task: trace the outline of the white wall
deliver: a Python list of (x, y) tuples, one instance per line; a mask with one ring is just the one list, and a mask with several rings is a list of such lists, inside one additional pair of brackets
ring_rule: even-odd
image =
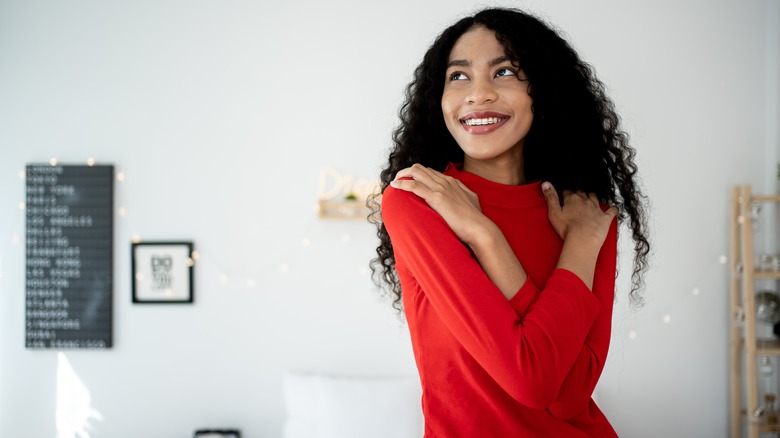
[[(90, 393), (92, 406), (103, 418), (91, 421), (91, 437), (188, 437), (197, 426), (236, 426), (248, 437), (279, 437), (282, 425), (281, 373), (286, 369), (369, 375), (406, 375), (416, 373), (406, 332), (386, 303), (380, 302), (364, 269), (376, 244), (372, 227), (364, 223), (320, 221), (313, 212), (320, 170), (328, 166), (359, 177), (374, 177), (382, 163), (403, 88), (432, 38), (448, 23), (474, 7), (471, 1), (321, 2), (181, 1), (1, 1), (0, 6), (0, 359), (0, 436), (54, 437), (58, 352), (24, 350), (24, 213), (18, 207), (24, 196), (24, 181), (17, 175), (27, 163), (58, 158), (61, 163), (81, 163), (90, 157), (115, 165), (127, 178), (116, 185), (117, 207), (127, 208), (127, 216), (117, 218), (115, 234), (115, 348), (109, 351), (64, 351), (65, 356)], [(776, 1), (729, 1), (581, 2), (511, 1), (547, 17), (565, 31), (610, 89), (639, 154), (638, 161), (653, 208), (654, 267), (648, 276), (647, 305), (640, 312), (630, 313), (624, 295), (618, 301), (611, 355), (598, 391), (600, 403), (622, 436), (726, 437), (728, 399), (727, 272), (717, 259), (728, 250), (728, 187), (738, 182), (773, 191), (777, 152), (778, 10)], [(130, 304), (129, 245), (134, 234), (146, 239), (193, 239), (201, 255), (196, 270), (196, 303), (191, 306), (142, 306)], [(630, 269), (625, 255), (619, 283), (624, 294)], [(277, 268), (284, 262), (291, 268), (285, 275)]]

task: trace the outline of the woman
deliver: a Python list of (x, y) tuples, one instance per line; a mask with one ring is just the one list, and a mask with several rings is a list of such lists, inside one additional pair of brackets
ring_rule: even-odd
[(616, 270), (617, 221), (627, 221), (635, 244), (631, 303), (641, 304), (640, 293), (649, 250), (642, 193), (635, 183), (634, 153), (601, 84), (564, 40), (541, 21), (518, 10), (488, 9), (457, 22), (438, 37), (423, 59), (408, 90), (387, 168), (381, 174), (383, 194), (378, 233), (381, 242), (372, 266), (377, 277), (394, 293), (394, 305), (406, 314), (422, 386), (426, 437), (501, 437), (532, 436), (553, 437), (616, 436), (614, 429), (590, 398), (607, 358)]

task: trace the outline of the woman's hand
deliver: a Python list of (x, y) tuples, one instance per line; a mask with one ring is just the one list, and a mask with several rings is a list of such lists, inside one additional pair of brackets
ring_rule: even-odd
[(595, 194), (591, 193), (564, 191), (562, 204), (557, 193), (550, 183), (546, 182), (542, 184), (542, 189), (548, 205), (549, 219), (552, 225), (563, 241), (572, 233), (579, 238), (589, 238), (594, 240), (600, 248), (606, 238), (610, 226), (618, 211), (616, 207), (612, 206), (603, 211)]
[(562, 204), (557, 193), (550, 183), (546, 182), (542, 184), (543, 193), (547, 201), (549, 221), (558, 234), (565, 242), (558, 263), (558, 267), (569, 270), (579, 276), (587, 286), (591, 288), (598, 255), (609, 231), (611, 225), (618, 213), (618, 209), (614, 205), (603, 211), (595, 194), (565, 191)]
[(442, 217), (460, 240), (467, 244), (472, 245), (478, 239), (480, 231), (489, 225), (489, 219), (482, 214), (477, 195), (458, 180), (419, 164), (400, 170), (390, 185), (395, 188), (411, 192), (423, 199), (435, 211)]
[(421, 165), (416, 164), (398, 172), (395, 180), (390, 183), (392, 187), (414, 193), (421, 198), (442, 217), (458, 239), (468, 245), (477, 261), (489, 278), (507, 299), (511, 299), (525, 282), (528, 277), (501, 231), (493, 222), (482, 213), (477, 195), (458, 180)]

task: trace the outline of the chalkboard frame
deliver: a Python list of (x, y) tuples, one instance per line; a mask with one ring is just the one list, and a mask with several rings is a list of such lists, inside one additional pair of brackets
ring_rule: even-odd
[[(143, 242), (132, 242), (131, 250), (132, 303), (137, 304), (194, 304), (194, 245), (192, 241), (145, 241)], [(161, 277), (163, 282), (167, 281), (172, 284), (177, 279), (184, 280), (184, 286), (180, 287), (164, 289), (168, 293), (152, 292), (153, 288), (149, 287), (150, 280), (161, 283), (159, 279), (152, 280), (149, 272), (145, 267), (154, 263), (150, 257), (156, 257), (160, 260), (170, 261), (170, 265), (176, 270)], [(176, 272), (181, 273), (182, 269), (186, 270), (184, 275), (176, 275)], [(157, 253), (152, 256), (150, 251)]]

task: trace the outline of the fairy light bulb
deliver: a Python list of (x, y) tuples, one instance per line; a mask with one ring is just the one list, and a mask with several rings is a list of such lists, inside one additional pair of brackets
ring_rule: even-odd
[(51, 158), (49, 161), (49, 164), (52, 166), (57, 166), (58, 162), (59, 161), (55, 158)]
[(630, 330), (628, 334), (628, 338), (631, 340), (635, 340), (637, 337), (637, 332), (634, 330)]
[(87, 161), (87, 165), (91, 167), (95, 165), (95, 159), (93, 158), (88, 158)]
[(289, 265), (286, 263), (282, 263), (279, 267), (280, 272), (285, 273), (289, 272)]
[(767, 356), (762, 356), (759, 360), (759, 368), (761, 373), (766, 376), (769, 376), (773, 374), (774, 368), (772, 364), (771, 358)]
[(670, 324), (672, 320), (671, 315), (667, 314), (663, 316), (663, 322), (666, 324)]
[(117, 181), (121, 181), (120, 182), (125, 180), (125, 174), (122, 172), (118, 172), (116, 175), (116, 176)]
[(693, 296), (699, 296), (701, 292), (701, 291), (698, 287), (694, 287), (691, 292)]

